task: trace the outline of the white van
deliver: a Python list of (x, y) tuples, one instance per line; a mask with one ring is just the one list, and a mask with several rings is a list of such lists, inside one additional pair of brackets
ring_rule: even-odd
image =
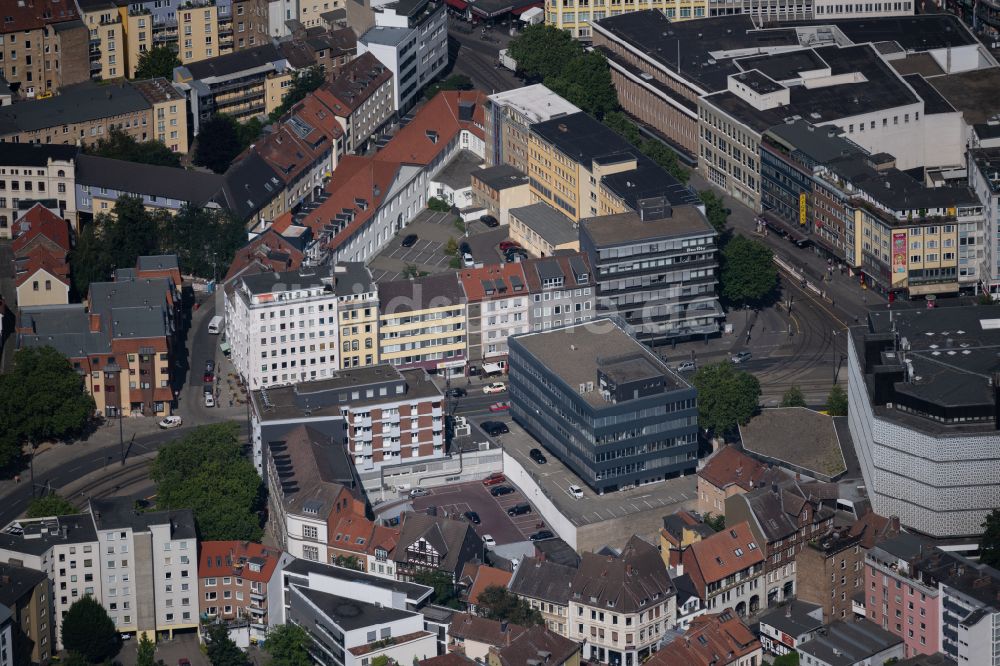
[(213, 316), (208, 325), (208, 331), (210, 334), (217, 335), (219, 334), (222, 326), (223, 320), (223, 316)]

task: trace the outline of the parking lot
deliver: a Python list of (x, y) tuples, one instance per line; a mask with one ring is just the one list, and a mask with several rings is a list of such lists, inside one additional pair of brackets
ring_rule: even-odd
[(525, 496), (510, 481), (498, 484), (513, 487), (516, 492), (494, 498), (490, 493), (491, 487), (484, 486), (481, 481), (466, 483), (432, 489), (430, 495), (413, 499), (414, 510), (423, 511), (430, 507), (437, 507), (439, 514), (466, 521), (463, 514), (469, 511), (475, 512), (480, 516), (481, 524), (472, 526), (480, 537), (487, 534), (491, 535), (498, 545), (503, 545), (525, 541), (534, 533), (548, 527), (538, 526), (544, 520), (534, 511), (518, 516), (511, 517), (506, 513), (509, 508), (521, 503), (529, 503)]
[[(476, 263), (494, 263), (502, 260), (497, 245), (507, 237), (507, 227), (491, 229), (477, 220), (467, 224), (468, 237), (455, 223), (457, 216), (453, 214), (425, 210), (395, 236), (383, 250), (368, 263), (375, 282), (391, 281), (403, 278), (405, 273), (411, 266), (419, 273), (433, 274), (457, 269), (452, 267), (453, 260), (461, 256), (446, 254), (445, 249), (450, 239), (454, 239), (456, 243), (468, 242)], [(418, 236), (416, 242), (410, 247), (402, 247), (403, 240), (410, 234)]]

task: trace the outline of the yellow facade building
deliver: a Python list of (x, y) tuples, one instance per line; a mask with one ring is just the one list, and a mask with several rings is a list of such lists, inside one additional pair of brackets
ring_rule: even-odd
[(660, 10), (672, 21), (681, 21), (708, 16), (708, 0), (549, 0), (546, 4), (546, 22), (555, 27), (569, 31), (575, 37), (588, 39), (592, 36), (590, 22), (599, 20), (606, 17), (644, 10)]
[(215, 5), (207, 5), (181, 9), (177, 10), (178, 28), (178, 57), (182, 64), (196, 62), (221, 55), (219, 37), (218, 11)]
[(120, 8), (110, 1), (105, 5), (95, 6), (83, 11), (81, 18), (89, 31), (90, 45), (90, 68), (92, 77), (96, 76), (103, 80), (109, 80), (126, 76), (128, 72), (123, 25)]

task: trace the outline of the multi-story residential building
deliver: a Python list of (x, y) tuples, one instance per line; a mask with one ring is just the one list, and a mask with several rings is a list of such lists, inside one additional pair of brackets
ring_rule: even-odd
[(382, 362), (398, 368), (421, 368), (451, 376), (462, 376), (467, 360), (468, 327), (465, 295), (460, 282), (454, 273), (444, 273), (411, 280), (399, 280), (377, 284), (380, 309), (379, 336), (379, 357)]
[(534, 609), (540, 613), (548, 629), (562, 636), (570, 636), (570, 624), (575, 621), (568, 614), (573, 581), (577, 573), (577, 569), (540, 557), (523, 557), (508, 587), (509, 591), (527, 602)]
[[(327, 268), (307, 269), (284, 272), (265, 272), (241, 277), (226, 292), (226, 320), (227, 340), (232, 347), (231, 358), (243, 381), (252, 389), (327, 378), (341, 367), (339, 352), (337, 294), (339, 275)], [(354, 285), (345, 283), (339, 287), (342, 293), (350, 293)]]
[(477, 268), (467, 268), (459, 272), (458, 279), (463, 289), (467, 306), (467, 351), (469, 363), (493, 363), (506, 367), (507, 341), (509, 336), (530, 331), (529, 310), (531, 301), (522, 264), (514, 262), (502, 264), (492, 264)]
[(279, 605), (282, 570), (292, 558), (280, 550), (255, 543), (239, 541), (201, 541), (198, 556), (198, 594), (200, 615), (208, 621), (222, 621), (231, 626), (246, 623), (250, 638), (263, 641), (266, 637), (268, 627), (273, 624), (269, 615), (269, 604)]
[(291, 85), (292, 74), (285, 55), (274, 45), (266, 43), (259, 46), (179, 66), (174, 71), (174, 85), (187, 96), (193, 125), (192, 132), (197, 135), (201, 123), (215, 114), (230, 115), (241, 121), (261, 114), (267, 115), (282, 102), (283, 94), (271, 95), (271, 89), (280, 90)]
[(587, 113), (577, 112), (531, 125), (528, 141), (528, 172), (533, 199), (547, 203), (575, 221), (594, 216), (603, 216), (639, 210), (641, 200), (663, 197), (670, 206), (700, 205), (700, 201), (693, 192), (630, 144), (621, 136)]
[(394, 109), (402, 115), (415, 104), (424, 87), (442, 72), (448, 63), (446, 14), (445, 3), (438, 0), (414, 0), (406, 3), (384, 4), (374, 9), (374, 26), (358, 37), (358, 55), (370, 52), (392, 72), (394, 80)]
[(108, 136), (113, 128), (121, 130), (138, 141), (161, 140), (175, 152), (187, 152), (187, 111), (184, 97), (173, 89), (165, 79), (154, 79), (143, 82), (122, 82), (111, 85), (81, 84), (66, 88), (53, 97), (0, 108), (0, 142), (91, 145)]
[[(1000, 148), (990, 147), (971, 150), (967, 152), (969, 185), (983, 205), (983, 215), (982, 244), (978, 249), (981, 253), (980, 261), (979, 282), (983, 290), (990, 293), (996, 301), (1000, 292)], [(963, 247), (961, 238), (958, 247)]]
[(12, 236), (11, 224), (24, 213), (20, 205), (32, 200), (57, 200), (58, 215), (75, 224), (77, 220), (75, 189), (75, 163), (79, 150), (76, 146), (4, 145), (0, 153), (0, 237), (8, 238)]
[(401, 664), (409, 664), (439, 654), (439, 634), (447, 645), (447, 623), (434, 619), (427, 606), (434, 590), (426, 586), (381, 578), (349, 569), (296, 559), (285, 567), (280, 618), (274, 620), (275, 624), (293, 623), (303, 628), (312, 640), (308, 651), (316, 660), (336, 666), (365, 666), (385, 656)]
[(773, 478), (785, 476), (781, 472), (774, 475), (769, 474), (767, 466), (732, 446), (725, 446), (712, 455), (698, 472), (697, 486), (698, 498), (697, 510), (704, 515), (710, 514), (725, 516), (727, 498), (736, 494), (742, 494), (771, 483)]
[(540, 332), (534, 332), (508, 339), (511, 410), (515, 420), (597, 492), (607, 492), (694, 472), (697, 459), (696, 391), (612, 319), (602, 319)]
[(232, 7), (233, 51), (245, 50), (267, 42), (269, 38), (268, 16), (270, 0), (232, 0)]
[(999, 444), (996, 398), (989, 383), (981, 379), (982, 362), (999, 339), (988, 322), (1000, 316), (1000, 307), (982, 306), (869, 313), (867, 325), (851, 328), (847, 337), (849, 413), (848, 424), (874, 511), (883, 516), (898, 516), (902, 524), (936, 537), (978, 536), (987, 514), (1000, 503), (1000, 483), (989, 473), (993, 448)]
[(579, 666), (582, 662), (581, 658), (582, 648), (580, 644), (557, 634), (544, 627), (535, 626), (512, 638), (509, 643), (491, 647), (487, 661), (490, 666), (519, 666), (537, 661), (554, 666)]
[(661, 557), (668, 568), (679, 566), (682, 552), (691, 544), (715, 534), (715, 530), (692, 513), (686, 510), (681, 510), (663, 517), (663, 527), (659, 533), (659, 545)]
[(763, 650), (761, 642), (749, 628), (730, 609), (720, 613), (704, 615), (693, 619), (690, 626), (681, 637), (676, 638), (665, 646), (647, 663), (651, 666), (665, 666), (677, 664), (684, 664), (690, 666), (757, 666), (763, 663)]
[(484, 95), (476, 91), (442, 91), (431, 100), (374, 156), (346, 156), (324, 189), (326, 198), (321, 204), (296, 218), (296, 222), (313, 230), (313, 239), (307, 251), (312, 262), (332, 260), (366, 261), (379, 251), (425, 207), (433, 178), (461, 151), (467, 150), (482, 158), (484, 149), (482, 124)]
[(131, 498), (91, 499), (89, 508), (101, 550), (96, 556), (100, 559), (102, 603), (119, 631), (138, 634), (153, 639), (164, 634), (173, 637), (173, 631), (196, 629), (199, 615), (197, 569), (198, 546), (193, 513), (189, 510), (137, 512)]
[[(919, 566), (925, 551), (924, 541), (910, 534), (904, 533), (893, 538), (885, 540), (867, 552), (864, 558), (864, 606), (867, 618), (874, 624), (902, 639), (904, 657), (946, 651), (942, 631), (942, 613), (946, 611), (941, 602), (937, 581), (925, 575)], [(957, 658), (957, 632), (950, 635), (951, 658)], [(964, 619), (965, 613), (959, 613), (959, 621)]]
[(559, 253), (558, 255), (526, 260), (522, 264), (531, 300), (528, 320), (532, 331), (541, 331), (566, 325), (583, 323), (593, 319), (595, 311), (595, 280), (587, 256), (581, 253)]
[(295, 240), (283, 237), (272, 227), (256, 236), (243, 247), (237, 251), (221, 283), (226, 288), (242, 276), (269, 272), (294, 271), (300, 268), (304, 255)]
[(640, 210), (584, 219), (581, 223), (581, 250), (587, 253), (596, 275), (598, 312), (615, 312), (631, 326), (639, 340), (652, 345), (683, 339), (718, 334), (724, 314), (717, 298), (717, 258), (716, 234), (700, 208), (688, 205), (674, 207), (660, 197), (640, 202)]
[(333, 536), (331, 532), (343, 516), (364, 515), (364, 502), (358, 498), (359, 491), (356, 477), (338, 437), (329, 433), (336, 430), (325, 423), (314, 426), (282, 424), (261, 428), (265, 462), (264, 477), (269, 491), (268, 502), (271, 519), (268, 525), (276, 543), (293, 557), (325, 562), (332, 561), (327, 547)]
[(141, 199), (143, 205), (148, 211), (162, 210), (174, 214), (186, 205), (214, 208), (214, 199), (223, 186), (224, 178), (219, 175), (167, 166), (144, 164), (93, 155), (81, 154), (76, 159), (76, 172), (75, 195), (78, 207), (78, 213), (87, 218), (100, 214), (113, 214), (116, 202), (122, 195)]
[(48, 630), (52, 638), (47, 646), (39, 638), (38, 654), (47, 651), (49, 656), (62, 649), (61, 640), (62, 618), (72, 604), (83, 596), (90, 595), (99, 600), (103, 599), (102, 588), (102, 554), (93, 519), (87, 513), (68, 516), (34, 519), (18, 519), (0, 530), (0, 561), (12, 565), (40, 571), (46, 575), (51, 595), (48, 602), (50, 622), (49, 628), (41, 629), (44, 622), (41, 617), (32, 620), (39, 622), (37, 630), (43, 634)]
[(626, 544), (620, 556), (585, 553), (572, 583), (567, 622), (570, 628), (568, 638), (583, 643), (583, 656), (593, 663), (639, 666), (654, 652), (667, 630), (673, 627), (676, 619), (675, 589), (656, 547), (634, 535)]
[(369, 269), (363, 264), (355, 262), (347, 262), (335, 265), (335, 289), (339, 322), (339, 339), (341, 347), (341, 367), (346, 368), (372, 366), (380, 363), (378, 336), (379, 310), (378, 291)]
[(377, 524), (362, 515), (348, 515), (341, 518), (333, 529), (333, 535), (328, 550), (330, 563), (367, 572), (377, 576), (395, 579), (395, 565), (391, 557), (399, 538), (399, 530)]
[(371, 136), (382, 129), (395, 114), (393, 73), (382, 64), (371, 52), (361, 55), (342, 67), (335, 77), (320, 87), (315, 94), (334, 114), (346, 136), (344, 147), (346, 153), (361, 152)]
[(726, 529), (692, 544), (681, 553), (681, 566), (678, 571), (688, 575), (698, 596), (711, 613), (733, 608), (739, 616), (755, 615), (764, 605), (764, 575), (765, 560), (763, 552), (748, 524), (728, 519)]
[(858, 666), (890, 662), (894, 663), (903, 657), (903, 645), (899, 638), (864, 619), (852, 622), (837, 621), (825, 627), (824, 631), (810, 640), (800, 644), (796, 648), (801, 660), (814, 666), (836, 666), (843, 663)]
[[(772, 483), (770, 487), (759, 488), (746, 493), (733, 495), (726, 500), (726, 522), (740, 523), (747, 522), (756, 542), (761, 548), (766, 559), (764, 567), (766, 591), (766, 604), (770, 606), (790, 598), (795, 594), (796, 571), (796, 558), (809, 542), (826, 534), (833, 526), (833, 509), (818, 499), (816, 494), (797, 482), (789, 481), (783, 484)], [(849, 606), (849, 598), (843, 602)]]
[(486, 103), (485, 120), (486, 152), (485, 159), (490, 166), (511, 165), (522, 173), (528, 173), (530, 165), (529, 156), (529, 137), (531, 125), (548, 121), (554, 118), (576, 113), (581, 110), (540, 83), (490, 95)]
[(525, 631), (525, 627), (519, 625), (478, 616), (471, 613), (457, 613), (453, 615), (449, 633), (451, 641), (449, 655), (462, 655), (475, 663), (485, 663), (489, 658), (491, 648), (505, 645)]
[(845, 531), (832, 531), (816, 539), (810, 539), (804, 548), (798, 551), (795, 557), (796, 579), (796, 599), (817, 604), (822, 608), (822, 623), (829, 623), (835, 620), (847, 620), (853, 616), (853, 598), (860, 592), (864, 592), (866, 550), (862, 546), (863, 535)]
[(444, 455), (442, 394), (422, 369), (401, 370), (383, 363), (375, 366), (339, 370), (326, 379), (301, 383), (279, 388), (262, 389), (253, 393), (252, 420), (256, 459), (262, 462), (262, 436), (267, 437), (271, 428), (284, 428), (304, 424), (325, 434), (329, 440), (342, 444), (359, 472), (377, 471), (383, 464), (439, 458)]
[[(502, 164), (473, 171), (470, 178), (471, 184), (471, 194), (473, 205), (481, 207), (488, 213), (498, 218), (502, 225), (510, 224), (509, 213), (512, 209), (527, 206), (530, 202), (530, 189), (528, 176), (510, 164)], [(510, 233), (515, 233), (512, 227)]]
[(14, 256), (15, 280), (18, 308), (45, 305), (64, 305), (69, 303), (70, 279), (69, 254), (71, 245), (69, 224), (41, 204), (35, 204), (16, 220), (11, 248)]
[(402, 514), (399, 540), (392, 555), (396, 568), (396, 575), (398, 580), (411, 580), (418, 572), (439, 572), (448, 576), (452, 581), (457, 582), (463, 569), (469, 561), (482, 561), (484, 550), (483, 542), (467, 521), (447, 518), (418, 513), (409, 512)]
[(762, 646), (766, 652), (780, 656), (794, 652), (797, 646), (815, 637), (823, 626), (823, 610), (821, 606), (803, 601), (793, 599), (782, 606), (761, 614), (759, 622), (759, 633)]
[(11, 617), (10, 635), (3, 647), (7, 657), (6, 664), (13, 666), (20, 664), (34, 664), (47, 663), (54, 649), (52, 584), (44, 571), (11, 564), (0, 564), (0, 612), (8, 610)]
[[(166, 416), (170, 413), (175, 400), (173, 389), (173, 357), (180, 292), (180, 276), (175, 256), (150, 258), (140, 257), (137, 269), (119, 269), (113, 282), (91, 283), (88, 296), (89, 309), (85, 304), (53, 305), (23, 309), (17, 331), (18, 348), (50, 346), (66, 356), (75, 369), (83, 375), (86, 390), (94, 397), (97, 411), (105, 416)], [(149, 265), (144, 265), (144, 259), (156, 259)]]
[[(560, 250), (576, 251), (580, 250), (578, 225), (559, 211), (543, 202), (503, 210), (509, 224), (509, 233), (511, 240), (518, 242), (533, 256), (544, 257), (551, 256)], [(514, 168), (504, 165), (493, 169)]]
[(88, 34), (73, 3), (54, 0), (37, 0), (33, 2), (5, 3), (4, 18), (0, 31), (0, 76), (19, 97), (28, 99), (43, 95), (48, 96), (71, 84), (87, 81), (89, 77), (88, 60)]
[[(591, 5), (584, 1), (551, 5), (547, 6), (546, 22), (568, 32), (575, 37), (588, 40), (592, 37), (591, 21), (598, 21), (610, 15), (612, 16), (637, 10), (636, 5), (629, 3), (622, 5), (621, 1), (606, 3), (600, 0), (600, 4)], [(695, 18), (703, 18), (709, 16), (709, 0), (660, 0), (651, 4), (643, 5), (641, 9), (653, 9), (663, 13), (672, 22), (686, 21)]]

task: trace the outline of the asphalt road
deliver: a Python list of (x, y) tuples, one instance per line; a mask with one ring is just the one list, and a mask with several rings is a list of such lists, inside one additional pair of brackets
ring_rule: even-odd
[(507, 69), (498, 67), (500, 49), (505, 48), (510, 39), (509, 33), (499, 27), (487, 31), (484, 39), (481, 29), (453, 16), (448, 16), (448, 48), (450, 68), (449, 74), (464, 74), (472, 80), (476, 88), (491, 94), (523, 86), (523, 82)]

